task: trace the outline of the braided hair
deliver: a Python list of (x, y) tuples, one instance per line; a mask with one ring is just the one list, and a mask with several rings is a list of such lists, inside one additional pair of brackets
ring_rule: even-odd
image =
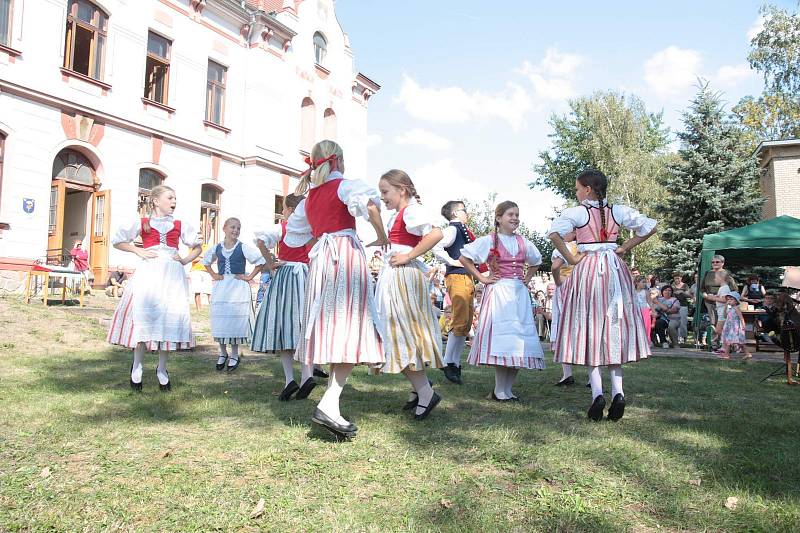
[(509, 209), (518, 208), (517, 204), (511, 201), (503, 201), (496, 206), (495, 213), (493, 241), (493, 247), (490, 252), (491, 260), (491, 267), (493, 272), (498, 271), (497, 259), (499, 255), (498, 243), (499, 223), (498, 219), (504, 215)]
[(391, 169), (382, 175), (380, 179), (385, 181), (390, 185), (396, 188), (405, 190), (408, 197), (411, 198), (411, 197), (415, 198), (417, 202), (421, 203), (421, 200), (411, 179), (406, 172), (396, 169)]
[(581, 185), (590, 187), (597, 198), (601, 220), (600, 240), (605, 242), (608, 238), (607, 223), (606, 218), (605, 207), (608, 183), (608, 178), (601, 171), (594, 169), (589, 169), (580, 173), (576, 179)]
[(152, 216), (152, 212), (155, 208), (154, 200), (160, 196), (167, 191), (171, 191), (175, 193), (174, 189), (168, 186), (164, 185), (157, 185), (151, 189), (148, 200), (147, 204), (149, 208), (150, 213), (143, 223), (142, 227), (143, 231), (149, 233), (151, 229), (150, 223), (150, 219)]
[(310, 168), (300, 176), (300, 181), (294, 193), (301, 196), (308, 192), (312, 185), (317, 186), (323, 183), (330, 173), (335, 170), (344, 173), (343, 149), (336, 142), (329, 140), (324, 140), (315, 144), (307, 161)]

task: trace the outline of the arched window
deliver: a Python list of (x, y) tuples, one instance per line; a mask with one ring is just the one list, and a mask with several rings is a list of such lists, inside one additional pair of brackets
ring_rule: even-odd
[(107, 40), (108, 15), (88, 0), (69, 0), (65, 40), (65, 47), (64, 68), (71, 70), (98, 80), (102, 80), (105, 52)]
[(11, 7), (11, 0), (0, 0), (0, 45), (10, 46), (11, 42), (11, 29), (12, 23), (11, 16), (12, 12)]
[(149, 208), (148, 203), (151, 190), (158, 185), (162, 184), (165, 178), (162, 174), (152, 169), (147, 168), (143, 168), (139, 171), (138, 194), (138, 207), (137, 207), (140, 217), (147, 217), (149, 214)]
[(323, 124), (324, 138), (331, 140), (336, 140), (337, 132), (337, 118), (335, 112), (330, 107), (324, 111)]
[(221, 190), (212, 185), (202, 185), (201, 190), (201, 210), (200, 214), (201, 228), (205, 242), (212, 246), (219, 241), (219, 237), (218, 232)]
[(82, 154), (74, 150), (68, 149), (63, 149), (56, 157), (53, 162), (52, 177), (55, 180), (60, 179), (71, 182), (91, 186), (95, 186), (95, 169), (91, 162)]
[(304, 98), (301, 105), (301, 132), (300, 147), (303, 152), (310, 152), (315, 140), (315, 106), (313, 101), (309, 98)]
[(323, 65), (326, 56), (327, 48), (327, 42), (324, 36), (320, 32), (316, 32), (313, 37), (314, 50), (315, 56), (315, 60), (317, 64)]

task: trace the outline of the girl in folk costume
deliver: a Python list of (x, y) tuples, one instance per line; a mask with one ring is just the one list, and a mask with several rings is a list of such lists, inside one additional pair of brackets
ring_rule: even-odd
[(308, 250), (306, 246), (292, 247), (285, 243), (287, 220), (305, 196), (290, 194), (284, 198), (283, 215), (284, 220), (267, 230), (255, 233), (256, 243), (264, 257), (270, 256), (267, 249), (277, 246), (277, 255), (276, 272), (259, 310), (251, 349), (260, 352), (272, 352), (280, 354), (285, 376), (285, 385), (279, 397), (279, 401), (288, 401), (296, 394), (297, 399), (306, 399), (316, 385), (313, 375), (313, 367), (301, 362), (301, 385), (294, 380), (293, 356), (300, 339), (301, 325), (308, 273)]
[[(550, 340), (552, 344), (558, 336), (558, 324), (564, 297), (564, 290), (566, 286), (566, 281), (572, 273), (573, 267), (567, 263), (558, 250), (553, 250), (551, 257), (551, 271), (556, 288), (552, 301)], [(562, 377), (560, 381), (556, 383), (556, 386), (571, 386), (575, 383), (572, 371), (572, 365), (568, 363), (562, 363)], [(575, 232), (570, 232), (563, 238), (566, 244), (571, 253), (577, 254), (577, 245), (575, 242)]]
[(387, 247), (389, 243), (380, 218), (380, 200), (375, 189), (358, 180), (345, 180), (343, 176), (344, 166), (343, 151), (337, 143), (325, 139), (314, 146), (309, 160), (310, 172), (303, 177), (295, 193), (303, 195), (308, 191), (308, 198), (300, 202), (288, 221), (285, 243), (296, 248), (314, 241), (310, 254), (309, 272), (299, 344), (294, 357), (303, 364), (330, 364), (330, 376), (327, 388), (311, 419), (340, 437), (352, 437), (357, 431), (356, 426), (341, 416), (339, 405), (340, 395), (348, 377), (356, 364), (382, 365), (385, 361), (373, 296), (371, 278), (363, 248), (356, 234), (356, 216), (362, 216), (370, 222), (377, 235), (377, 240), (369, 246)]
[[(171, 390), (170, 378), (166, 367), (168, 351), (193, 348), (195, 341), (191, 328), (188, 294), (188, 285), (184, 267), (201, 253), (201, 239), (191, 226), (173, 218), (176, 201), (174, 189), (160, 184), (151, 190), (149, 203), (151, 210), (150, 218), (137, 219), (134, 223), (117, 229), (111, 240), (115, 248), (135, 254), (142, 259), (130, 280), (127, 288), (114, 313), (107, 338), (109, 343), (133, 348), (133, 361), (130, 373), (130, 387), (138, 391), (142, 390), (143, 361), (145, 350), (159, 351), (159, 358), (156, 374), (161, 391)], [(192, 249), (186, 257), (180, 257), (178, 250), (180, 241)], [(132, 243), (140, 235), (143, 247), (139, 248)]]
[[(542, 260), (539, 250), (529, 241), (516, 233), (519, 223), (519, 210), (517, 204), (506, 200), (500, 203), (495, 209), (495, 232), (466, 245), (461, 251), (460, 261), (471, 275), (475, 277), (485, 285), (480, 307), (476, 329), (469, 355), (468, 362), (473, 365), (494, 365), (496, 370), (496, 382), (492, 397), (496, 401), (518, 400), (511, 390), (519, 368), (544, 370), (543, 352), (531, 309), (530, 298), (527, 286)], [(482, 274), (475, 265), (488, 262), (491, 271), (487, 274)], [(522, 271), (528, 264), (527, 275)]]
[(441, 334), (430, 296), (430, 287), (426, 272), (427, 268), (418, 258), (431, 249), (442, 237), (442, 232), (431, 223), (420, 203), (414, 184), (406, 173), (400, 170), (390, 170), (382, 176), (379, 182), (381, 197), (387, 208), (396, 212), (387, 225), (391, 247), (386, 261), (378, 277), (376, 291), (376, 304), (383, 326), (383, 342), (386, 358), (382, 371), (389, 374), (403, 373), (411, 383), (414, 391), (405, 408), (416, 408), (415, 420), (424, 420), (442, 398), (433, 390), (426, 376), (425, 367), (443, 368)]
[[(650, 355), (649, 342), (637, 303), (630, 271), (622, 259), (623, 255), (655, 233), (656, 221), (641, 214), (633, 208), (620, 205), (609, 205), (606, 201), (607, 177), (597, 170), (586, 170), (577, 177), (575, 184), (577, 198), (581, 205), (564, 210), (553, 222), (549, 237), (568, 263), (576, 266), (566, 283), (554, 350), (556, 362), (589, 366), (593, 402), (588, 412), (588, 418), (598, 422), (602, 417), (605, 403), (599, 366), (608, 366), (612, 383), (612, 403), (607, 414), (610, 420), (619, 420), (624, 414), (625, 400), (622, 385), (622, 364), (640, 360)], [(578, 249), (578, 254), (571, 253), (562, 237), (575, 230)], [(635, 236), (618, 246), (616, 242), (621, 227), (634, 230)]]
[[(241, 224), (238, 218), (228, 218), (223, 225), (224, 240), (207, 250), (202, 261), (207, 271), (215, 282), (212, 290), (210, 315), (212, 336), (220, 347), (220, 352), (216, 365), (218, 372), (226, 367), (229, 372), (237, 369), (240, 362), (239, 345), (249, 343), (252, 335), (254, 318), (250, 282), (261, 270), (266, 261), (258, 250), (238, 240), (241, 229)], [(248, 262), (257, 266), (250, 275), (246, 275), (246, 267)], [(214, 272), (211, 267), (215, 261), (219, 272)], [(227, 352), (227, 344), (231, 344), (231, 354)]]

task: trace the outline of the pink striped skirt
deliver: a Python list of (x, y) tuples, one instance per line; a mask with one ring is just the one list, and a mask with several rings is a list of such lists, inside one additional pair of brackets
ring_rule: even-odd
[(354, 234), (325, 234), (311, 251), (308, 277), (300, 339), (295, 354), (295, 359), (306, 364), (344, 363), (382, 365), (385, 360), (373, 294), (372, 279), (363, 249)]
[(628, 267), (616, 253), (610, 250), (601, 252), (590, 252), (575, 267), (572, 274), (565, 282), (557, 329), (558, 333), (553, 345), (554, 362), (591, 366), (614, 365), (637, 361), (650, 355), (649, 341), (635, 295), (633, 281)]

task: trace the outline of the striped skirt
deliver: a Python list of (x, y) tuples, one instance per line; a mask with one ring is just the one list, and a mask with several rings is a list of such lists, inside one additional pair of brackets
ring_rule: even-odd
[(192, 333), (188, 298), (188, 282), (183, 265), (170, 256), (175, 251), (159, 250), (159, 257), (141, 261), (126, 288), (112, 318), (107, 337), (107, 341), (112, 344), (133, 348), (140, 342), (144, 342), (147, 349), (172, 351), (189, 349), (195, 346), (195, 339)]
[(273, 352), (289, 350), (294, 351), (299, 343), (307, 276), (307, 269), (306, 265), (293, 264), (280, 266), (277, 270), (270, 284), (259, 308), (256, 320), (251, 349), (258, 352)]
[(310, 252), (309, 278), (307, 284), (300, 340), (294, 358), (304, 364), (319, 364), (342, 363), (381, 365), (385, 362), (379, 331), (379, 323), (373, 299), (372, 279), (362, 247), (354, 232), (334, 234), (324, 234)]
[(410, 264), (397, 267), (385, 266), (379, 274), (376, 289), (376, 305), (383, 327), (383, 344), (385, 352), (386, 362), (381, 371), (393, 374), (402, 372), (406, 368), (412, 371), (423, 370), (428, 367), (442, 368), (442, 335), (431, 299), (429, 282), (420, 268), (417, 260)]
[(214, 282), (212, 292), (210, 310), (211, 334), (216, 342), (226, 344), (249, 344), (252, 335), (254, 318), (252, 300), (252, 293), (250, 285), (247, 281), (236, 279), (234, 275), (226, 274), (223, 279)]
[(485, 287), (478, 316), (477, 324), (468, 359), (470, 365), (487, 365), (531, 369), (544, 369), (543, 351), (534, 321), (529, 292), (522, 281), (511, 279), (502, 279)]
[(590, 252), (578, 263), (565, 283), (558, 324), (558, 335), (553, 345), (555, 362), (591, 366), (614, 365), (637, 361), (650, 355), (649, 342), (635, 296), (633, 282), (628, 267), (612, 249), (600, 252)]

